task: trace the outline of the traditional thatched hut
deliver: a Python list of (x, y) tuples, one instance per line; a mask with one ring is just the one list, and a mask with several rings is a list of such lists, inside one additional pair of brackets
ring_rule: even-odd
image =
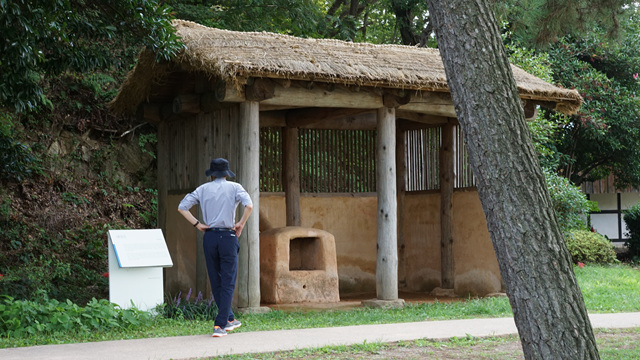
[[(174, 211), (184, 194), (206, 180), (204, 173), (212, 157), (227, 157), (256, 203), (254, 213), (241, 239), (241, 261), (238, 285), (238, 307), (249, 308), (259, 307), (259, 230), (294, 225), (324, 229), (335, 236), (341, 295), (358, 292), (377, 292), (378, 300), (397, 301), (398, 290), (429, 291), (439, 286), (460, 293), (484, 294), (501, 290), (499, 271), (476, 190), (470, 174), (441, 59), (437, 50), (402, 46), (362, 44), (330, 40), (304, 39), (269, 33), (245, 33), (213, 29), (190, 22), (176, 21), (175, 26), (187, 49), (171, 62), (156, 63), (153, 54), (143, 52), (111, 105), (116, 113), (136, 113), (140, 118), (158, 124), (159, 222), (164, 231), (176, 266), (166, 272), (166, 289), (171, 292), (190, 287), (207, 291), (206, 270), (197, 252), (198, 234)], [(557, 88), (513, 66), (513, 70), (527, 116), (533, 116), (537, 104), (570, 113), (580, 107), (581, 99), (576, 91)]]

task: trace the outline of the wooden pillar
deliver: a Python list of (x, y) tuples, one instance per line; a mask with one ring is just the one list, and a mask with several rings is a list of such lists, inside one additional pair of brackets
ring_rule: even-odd
[(300, 191), (299, 145), (298, 132), (298, 128), (292, 127), (286, 127), (284, 135), (284, 161), (285, 179), (284, 186), (286, 205), (286, 226), (301, 226)]
[(238, 273), (238, 308), (260, 308), (260, 275), (259, 270), (260, 266), (259, 249), (259, 103), (254, 101), (240, 102), (240, 125), (237, 151), (239, 160), (238, 181), (247, 191), (253, 201), (253, 211), (244, 228), (240, 238), (240, 247)]
[(397, 170), (396, 181), (398, 191), (397, 196), (397, 211), (398, 225), (397, 234), (398, 268), (398, 285), (400, 289), (406, 288), (406, 273), (405, 269), (406, 265), (405, 256), (405, 245), (403, 228), (404, 218), (404, 209), (406, 189), (405, 183), (406, 167), (405, 158), (406, 150), (406, 146), (404, 138), (404, 131), (397, 131), (396, 138), (396, 166)]
[(440, 156), (440, 173), (441, 217), (441, 289), (454, 289), (454, 279), (455, 275), (454, 270), (453, 244), (452, 229), (452, 201), (454, 186), (454, 129), (453, 123), (450, 120), (442, 129)]
[(376, 178), (378, 199), (377, 234), (377, 252), (376, 287), (378, 300), (398, 300), (398, 276), (397, 239), (397, 204), (395, 155), (396, 147), (395, 120), (395, 109), (386, 107), (377, 110)]

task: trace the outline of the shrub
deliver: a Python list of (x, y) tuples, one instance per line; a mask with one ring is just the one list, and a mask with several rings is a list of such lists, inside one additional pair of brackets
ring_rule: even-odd
[(566, 243), (574, 263), (582, 262), (591, 263), (599, 263), (608, 264), (617, 262), (616, 254), (612, 243), (604, 236), (598, 233), (584, 230), (575, 230), (566, 236)]
[(0, 287), (0, 295), (7, 295), (17, 299), (33, 299), (38, 290), (44, 290), (48, 297), (62, 301), (68, 299), (83, 306), (93, 298), (103, 298), (108, 296), (108, 279), (102, 275), (108, 267), (107, 259), (106, 236), (108, 225), (94, 226), (86, 224), (81, 228), (66, 230), (62, 233), (49, 233), (43, 228), (37, 229), (34, 224), (27, 225), (19, 221), (4, 220), (0, 215), (0, 273), (4, 274)]
[(45, 333), (46, 334), (99, 331), (117, 328), (136, 328), (148, 324), (152, 318), (151, 314), (135, 309), (122, 309), (104, 299), (100, 300), (93, 299), (85, 307), (81, 307), (68, 300), (64, 302), (48, 298), (46, 292), (40, 291), (36, 300), (16, 300), (8, 296), (0, 296), (0, 337), (22, 337)]
[(629, 231), (625, 234), (628, 236), (628, 240), (624, 243), (627, 248), (631, 257), (635, 257), (640, 256), (640, 202), (626, 211), (623, 217)]
[(586, 218), (590, 211), (597, 211), (598, 209), (595, 202), (589, 201), (584, 193), (576, 186), (571, 184), (569, 180), (545, 169), (544, 173), (554, 209), (556, 214), (559, 225), (563, 233), (566, 234), (574, 230), (587, 230)]

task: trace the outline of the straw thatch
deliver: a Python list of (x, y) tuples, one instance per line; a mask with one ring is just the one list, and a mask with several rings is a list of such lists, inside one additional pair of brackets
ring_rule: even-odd
[[(259, 77), (326, 82), (348, 85), (430, 91), (449, 91), (442, 61), (438, 50), (396, 45), (379, 45), (323, 39), (307, 39), (272, 33), (236, 32), (206, 27), (192, 22), (177, 20), (173, 23), (187, 48), (170, 63), (157, 64), (152, 54), (143, 52), (136, 67), (129, 75), (111, 105), (115, 112), (134, 112), (137, 105), (145, 100), (155, 86), (170, 72), (176, 69), (202, 72), (240, 87), (250, 77)], [(575, 90), (569, 90), (553, 86), (513, 65), (513, 73), (522, 97), (542, 102), (555, 104), (556, 109), (568, 113), (576, 112), (581, 103), (581, 98)]]

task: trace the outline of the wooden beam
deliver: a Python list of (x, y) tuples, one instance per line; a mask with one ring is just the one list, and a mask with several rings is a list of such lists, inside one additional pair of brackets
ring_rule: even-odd
[(177, 114), (182, 113), (200, 113), (200, 95), (196, 94), (182, 94), (184, 95), (179, 95), (174, 98), (172, 104), (173, 113)]
[[(296, 86), (284, 87), (278, 84), (274, 88), (274, 96), (259, 103), (261, 104), (279, 106), (302, 107), (333, 107), (367, 109), (375, 109), (383, 107), (381, 95), (373, 91), (354, 91), (346, 87), (326, 88), (312, 85), (311, 89)], [(216, 87), (218, 101), (241, 102), (245, 100), (245, 95), (241, 93), (234, 87), (219, 81)]]
[[(261, 105), (300, 107), (336, 107), (358, 109), (378, 109), (384, 106), (383, 95), (379, 89), (341, 86), (319, 86), (319, 83), (308, 82), (306, 88), (301, 82), (292, 82), (291, 86), (285, 87), (274, 81), (274, 92), (273, 97), (260, 101)], [(422, 113), (451, 117), (455, 117), (455, 110), (449, 93), (439, 92), (416, 91), (407, 93), (410, 97), (410, 102), (399, 105), (399, 109)], [(214, 86), (218, 101), (240, 102), (245, 100), (245, 95), (236, 88), (218, 80)], [(397, 102), (402, 98), (395, 94)]]
[(213, 87), (215, 95), (215, 97), (218, 102), (245, 102), (245, 95), (236, 88), (228, 84), (222, 80), (215, 80)]
[(408, 104), (411, 100), (411, 93), (407, 91), (385, 91), (383, 95), (383, 103), (385, 107), (396, 108), (402, 105)]
[(308, 108), (292, 110), (288, 111), (287, 115), (287, 119), (289, 126), (299, 127), (311, 125), (333, 119), (340, 119), (349, 116), (357, 115), (365, 113), (375, 114), (375, 110), (369, 109), (335, 108), (324, 108), (314, 107), (312, 108)]
[(261, 102), (259, 108), (261, 112), (269, 111), (284, 110), (289, 110), (299, 108), (299, 107), (290, 106), (286, 105), (270, 105), (262, 103)]
[(421, 113), (449, 117), (457, 117), (451, 96), (449, 93), (443, 92), (430, 92), (420, 91), (412, 94), (411, 101), (405, 105), (401, 105), (399, 109), (404, 110), (408, 110)]
[(285, 105), (307, 107), (324, 107), (362, 109), (375, 109), (383, 107), (382, 101), (382, 97), (374, 92), (364, 91), (357, 92), (344, 88), (337, 88), (331, 91), (329, 90), (315, 87), (309, 90), (291, 87), (289, 88), (275, 87), (275, 96), (271, 99), (264, 100), (264, 104), (279, 105)]
[(301, 226), (300, 184), (299, 155), (298, 140), (298, 128), (286, 127), (284, 134), (284, 183), (286, 210), (286, 226)]
[[(327, 129), (350, 130), (370, 130), (376, 128), (377, 119), (375, 110), (369, 109), (346, 109), (324, 108), (306, 108), (286, 111), (260, 111), (260, 127), (274, 126), (281, 127), (288, 126), (300, 128)], [(451, 119), (441, 116), (427, 115), (405, 110), (396, 110), (396, 119), (404, 119), (421, 124), (425, 124), (431, 126), (441, 126), (447, 123)], [(413, 128), (424, 128), (424, 126), (417, 125)]]
[(441, 126), (445, 124), (449, 121), (447, 117), (434, 115), (428, 115), (406, 110), (396, 110), (396, 119), (405, 119), (424, 124)]
[(287, 125), (292, 127), (305, 128), (323, 128), (342, 129), (344, 128), (351, 129), (359, 123), (367, 123), (366, 126), (375, 128), (375, 111), (371, 109), (332, 108), (306, 108), (302, 109), (291, 110), (287, 112)]
[(136, 117), (139, 122), (148, 122), (156, 124), (163, 120), (162, 111), (162, 105), (157, 103), (141, 103), (138, 107), (136, 114)]
[(276, 111), (260, 111), (260, 127), (286, 127), (286, 111), (278, 110)]
[(452, 202), (454, 186), (454, 137), (453, 124), (450, 123), (442, 127), (441, 145), (440, 152), (440, 185), (441, 207), (440, 217), (441, 229), (441, 288), (446, 289), (454, 289), (454, 277), (455, 279), (453, 248), (453, 238), (452, 233), (453, 221)]
[(267, 78), (249, 78), (245, 87), (245, 99), (249, 101), (261, 101), (272, 98), (275, 96), (274, 90), (276, 83)]

